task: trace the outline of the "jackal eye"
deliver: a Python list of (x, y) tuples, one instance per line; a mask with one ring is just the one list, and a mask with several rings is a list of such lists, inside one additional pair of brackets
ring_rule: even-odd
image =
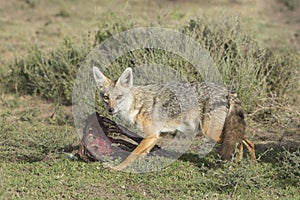
[(109, 96), (107, 95), (103, 95), (103, 100), (108, 101), (109, 100)]
[(115, 98), (118, 100), (120, 100), (123, 96), (124, 95), (119, 95)]

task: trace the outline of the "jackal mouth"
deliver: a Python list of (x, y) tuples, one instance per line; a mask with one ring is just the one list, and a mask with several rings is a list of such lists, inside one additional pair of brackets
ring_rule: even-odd
[(117, 116), (117, 113), (108, 113), (109, 115), (113, 117)]

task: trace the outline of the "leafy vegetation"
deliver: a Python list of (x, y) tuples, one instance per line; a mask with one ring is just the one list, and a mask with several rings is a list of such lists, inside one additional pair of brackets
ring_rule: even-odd
[[(300, 69), (299, 56), (297, 52), (293, 51), (288, 51), (284, 53), (274, 51), (257, 43), (254, 38), (243, 29), (239, 19), (231, 17), (226, 19), (221, 18), (213, 20), (203, 18), (199, 19), (191, 20), (185, 25), (179, 29), (183, 33), (193, 38), (203, 46), (209, 52), (219, 69), (226, 85), (237, 91), (241, 98), (247, 112), (253, 112), (257, 105), (266, 105), (271, 107), (269, 98), (273, 98), (277, 102), (284, 102), (286, 93), (292, 93), (297, 86), (296, 76), (296, 71)], [(87, 38), (76, 40), (67, 38), (59, 48), (47, 54), (42, 53), (37, 47), (31, 51), (27, 57), (17, 61), (11, 67), (12, 72), (8, 79), (8, 87), (22, 94), (36, 94), (53, 101), (67, 105), (72, 104), (72, 92), (74, 81), (78, 69), (92, 48), (112, 36), (113, 34), (125, 31), (134, 27), (134, 23), (128, 20), (124, 21), (111, 22), (113, 23), (104, 22), (100, 24), (94, 40), (94, 44), (90, 44)], [(164, 65), (169, 66), (177, 71), (181, 71), (187, 79), (201, 79), (201, 77), (197, 76), (191, 65), (181, 58), (168, 52), (157, 49), (144, 49), (131, 52), (123, 56), (113, 63), (108, 73), (113, 76), (118, 75), (125, 67), (133, 67), (149, 63), (158, 63)]]
[[(237, 91), (241, 98), (246, 112), (249, 137), (255, 136), (257, 163), (249, 162), (245, 151), (245, 159), (239, 164), (221, 161), (213, 152), (204, 158), (199, 158), (196, 152), (192, 149), (162, 171), (150, 173), (138, 174), (111, 171), (98, 162), (88, 163), (70, 159), (67, 153), (78, 148), (79, 138), (75, 129), (69, 105), (72, 105), (72, 90), (78, 69), (93, 48), (115, 34), (139, 26), (130, 16), (122, 19), (113, 17), (102, 19), (95, 33), (77, 37), (67, 36), (59, 46), (47, 52), (38, 47), (33, 47), (25, 57), (17, 57), (15, 61), (0, 68), (1, 83), (0, 114), (0, 196), (4, 199), (168, 199), (300, 199), (299, 189), (300, 182), (299, 115), (298, 105), (299, 99), (299, 82), (300, 60), (299, 52), (292, 49), (272, 49), (258, 42), (256, 36), (250, 33), (241, 17), (227, 17), (207, 17), (190, 19), (173, 29), (192, 37), (209, 52), (219, 70), (226, 85), (232, 89)], [(115, 79), (125, 67), (134, 67), (151, 63), (158, 63), (168, 66), (190, 80), (199, 80), (203, 78), (191, 68), (191, 63), (169, 52), (155, 49), (143, 49), (130, 52), (114, 61), (106, 72)], [(77, 17), (64, 3), (79, 4), (79, 0), (61, 2), (64, 6), (53, 12), (53, 16), (63, 20), (70, 20)], [(33, 11), (45, 5), (45, 1), (33, 0), (24, 0), (23, 3)], [(281, 0), (291, 11), (299, 8), (298, 1)], [(184, 11), (169, 15), (177, 20), (185, 17)], [(45, 28), (56, 21), (52, 18), (46, 22)], [(13, 26), (1, 21), (1, 26)], [(161, 76), (155, 80), (164, 81), (165, 77)], [(216, 5), (224, 1), (214, 1)], [(164, 15), (159, 20), (164, 21)], [(293, 140), (286, 140), (287, 136)], [(54, 1), (55, 6), (59, 1)]]
[(84, 60), (90, 49), (86, 40), (84, 39), (76, 42), (75, 39), (67, 38), (58, 49), (53, 51), (46, 55), (37, 48), (35, 48), (30, 51), (28, 56), (16, 62), (15, 64), (11, 65), (11, 72), (8, 82), (9, 82), (8, 87), (13, 89), (16, 92), (21, 94), (40, 95), (45, 98), (61, 104), (70, 105), (72, 101), (72, 91), (75, 77), (81, 62)]

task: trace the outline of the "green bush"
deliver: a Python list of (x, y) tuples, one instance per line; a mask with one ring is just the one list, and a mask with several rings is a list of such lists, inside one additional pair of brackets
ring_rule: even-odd
[(208, 50), (219, 69), (226, 85), (238, 92), (247, 111), (251, 111), (258, 104), (264, 104), (267, 99), (275, 96), (282, 100), (287, 92), (293, 88), (295, 81), (293, 75), (296, 69), (300, 69), (299, 60), (299, 55), (295, 52), (289, 51), (279, 54), (266, 47), (261, 47), (255, 40), (252, 35), (248, 34), (241, 26), (239, 18), (224, 19), (216, 20), (209, 20), (205, 19), (192, 20), (185, 26), (183, 27), (182, 32), (196, 39), (204, 48)]
[[(295, 78), (296, 71), (300, 69), (299, 64), (299, 56), (296, 52), (288, 51), (282, 53), (260, 46), (251, 35), (242, 27), (239, 18), (223, 18), (212, 20), (203, 18), (199, 19), (191, 20), (184, 26), (178, 29), (183, 33), (192, 37), (206, 49), (207, 49), (220, 71), (226, 85), (230, 88), (236, 90), (240, 96), (247, 112), (255, 110), (256, 106), (267, 104), (269, 107), (269, 98), (276, 97), (276, 101), (283, 101), (287, 93), (297, 88)], [(68, 105), (72, 104), (72, 92), (74, 81), (78, 69), (92, 48), (99, 44), (108, 38), (115, 34), (132, 28), (136, 26), (133, 22), (127, 19), (123, 20), (118, 19), (116, 23), (114, 20), (104, 21), (100, 24), (92, 45), (89, 37), (78, 40), (67, 38), (61, 46), (57, 49), (45, 54), (36, 48), (31, 51), (28, 56), (18, 61), (14, 64), (10, 66), (12, 72), (8, 78), (8, 87), (22, 94), (36, 94), (53, 101)], [(188, 80), (201, 80), (201, 78), (187, 61), (172, 53), (157, 49), (142, 49), (130, 52), (114, 61), (105, 73), (115, 78), (127, 67), (134, 67), (145, 64), (156, 63), (169, 66), (179, 73), (176, 75), (187, 77)], [(161, 76), (162, 79), (167, 76)]]
[(47, 54), (45, 54), (37, 48), (32, 49), (29, 53), (28, 56), (19, 60), (14, 64), (10, 66), (12, 72), (11, 73), (9, 79), (9, 88), (14, 89), (16, 92), (21, 94), (40, 95), (45, 98), (53, 101), (59, 103), (70, 105), (72, 101), (72, 92), (74, 79), (81, 62), (84, 60), (90, 49), (89, 45), (86, 39), (85, 40), (77, 41), (75, 39), (67, 38), (59, 48)]

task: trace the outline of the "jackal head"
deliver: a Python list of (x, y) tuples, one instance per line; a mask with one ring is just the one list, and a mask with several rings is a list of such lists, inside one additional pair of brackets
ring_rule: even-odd
[(120, 76), (116, 81), (113, 81), (106, 77), (97, 67), (93, 67), (93, 75), (98, 88), (99, 88), (101, 97), (104, 103), (107, 112), (111, 115), (116, 115), (129, 110), (129, 108), (131, 101), (131, 92), (130, 90), (133, 84), (133, 79), (132, 70), (131, 68), (127, 68)]

